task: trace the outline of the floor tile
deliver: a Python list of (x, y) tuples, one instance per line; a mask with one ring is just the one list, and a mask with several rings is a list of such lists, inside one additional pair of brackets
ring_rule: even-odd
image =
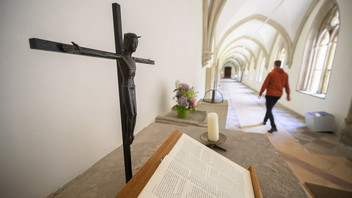
[(271, 134), (264, 132), (271, 127), (269, 123), (265, 126), (254, 126), (262, 120), (265, 113), (265, 98), (257, 99), (257, 93), (238, 82), (232, 81), (233, 82), (220, 83), (220, 90), (223, 94), (224, 98), (229, 100), (229, 106), (227, 124), (227, 129), (235, 128), (247, 132), (266, 133), (273, 145), (280, 153), (287, 164), (302, 184), (305, 182), (311, 182), (325, 186), (348, 189), (352, 189), (352, 160), (352, 148), (339, 142), (337, 135), (330, 133), (315, 132), (308, 128), (305, 123), (305, 117), (296, 113), (279, 103), (276, 104), (273, 110), (276, 124), (279, 126), (279, 132)]

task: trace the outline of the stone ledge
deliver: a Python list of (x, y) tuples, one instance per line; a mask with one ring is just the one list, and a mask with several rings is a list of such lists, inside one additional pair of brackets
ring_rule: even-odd
[(207, 112), (205, 111), (199, 111), (197, 110), (193, 112), (190, 112), (189, 118), (187, 119), (181, 119), (177, 117), (177, 112), (174, 110), (172, 110), (172, 111), (166, 114), (157, 116), (155, 120), (156, 123), (173, 124), (185, 126), (186, 125), (191, 125), (203, 127), (207, 127)]

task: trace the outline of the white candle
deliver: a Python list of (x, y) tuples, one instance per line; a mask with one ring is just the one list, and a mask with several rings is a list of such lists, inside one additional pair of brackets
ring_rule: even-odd
[(207, 114), (208, 124), (208, 139), (211, 141), (215, 141), (215, 142), (219, 140), (219, 132), (218, 115), (215, 113), (209, 113)]

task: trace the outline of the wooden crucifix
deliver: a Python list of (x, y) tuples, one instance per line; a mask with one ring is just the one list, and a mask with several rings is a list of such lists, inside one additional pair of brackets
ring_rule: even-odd
[(120, 110), (122, 131), (124, 158), (126, 184), (132, 177), (131, 153), (130, 146), (134, 138), (134, 129), (136, 122), (136, 103), (134, 79), (136, 67), (135, 62), (149, 64), (154, 64), (153, 60), (134, 57), (131, 56), (136, 49), (138, 44), (138, 38), (140, 37), (133, 33), (128, 33), (124, 34), (124, 40), (122, 43), (122, 33), (121, 14), (120, 5), (116, 3), (112, 4), (116, 53), (109, 52), (82, 47), (72, 41), (72, 45), (34, 38), (29, 39), (31, 49), (36, 49), (73, 54), (90, 56), (104, 58), (115, 59), (117, 63), (118, 86), (119, 92)]

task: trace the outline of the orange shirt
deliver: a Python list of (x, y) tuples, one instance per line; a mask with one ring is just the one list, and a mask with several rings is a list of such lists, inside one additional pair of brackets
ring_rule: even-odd
[(283, 89), (284, 87), (288, 97), (289, 97), (290, 91), (288, 80), (288, 76), (286, 72), (281, 68), (277, 67), (275, 67), (267, 76), (263, 84), (259, 93), (260, 97), (266, 88), (267, 92), (266, 90), (266, 95), (273, 96), (281, 97), (283, 93)]

